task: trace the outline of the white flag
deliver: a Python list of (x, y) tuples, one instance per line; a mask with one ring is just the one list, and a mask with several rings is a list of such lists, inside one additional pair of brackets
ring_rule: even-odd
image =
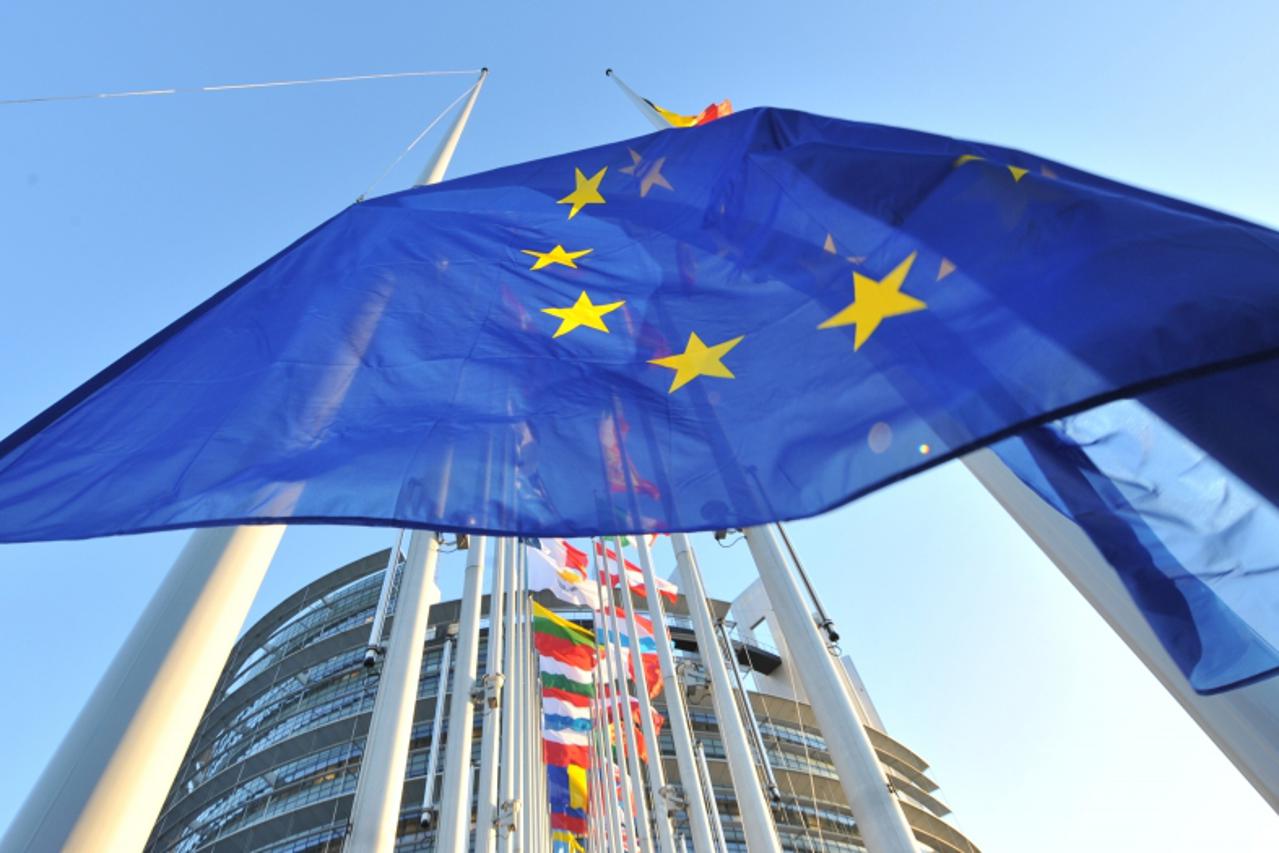
[(526, 545), (528, 562), (528, 585), (531, 590), (551, 592), (555, 597), (566, 603), (596, 610), (600, 607), (597, 593), (593, 583), (585, 581), (576, 572), (557, 566), (549, 555), (542, 550)]

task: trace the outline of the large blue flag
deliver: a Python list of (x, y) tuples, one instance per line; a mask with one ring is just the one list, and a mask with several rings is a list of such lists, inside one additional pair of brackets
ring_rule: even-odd
[(941, 460), (1097, 403), (1244, 366), (1279, 353), (1279, 234), (1228, 216), (1114, 183), (1027, 154), (925, 134), (761, 108), (690, 130), (673, 130), (366, 201), (340, 213), (125, 356), (0, 444), (0, 541), (59, 539), (227, 523), (333, 521), (565, 537), (629, 531), (713, 529), (816, 514)]

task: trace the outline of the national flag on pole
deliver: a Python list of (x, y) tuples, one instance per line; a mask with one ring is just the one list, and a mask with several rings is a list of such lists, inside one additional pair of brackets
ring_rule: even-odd
[(596, 642), (590, 631), (564, 619), (536, 602), (533, 602), (533, 635), (535, 647), (541, 656), (572, 667), (579, 671), (588, 673), (593, 669), (598, 658)]
[(549, 537), (541, 541), (541, 548), (553, 563), (562, 570), (575, 573), (580, 576), (582, 580), (586, 580), (589, 561), (587, 553), (577, 548), (567, 541), (560, 538)]
[(548, 768), (549, 793), (553, 804), (561, 802), (568, 808), (586, 811), (588, 800), (588, 786), (585, 768), (578, 766)]
[(692, 127), (705, 124), (733, 113), (731, 100), (726, 99), (720, 102), (711, 104), (695, 115), (680, 114), (668, 110), (645, 98), (644, 102), (673, 127)]
[[(613, 707), (619, 703), (606, 695), (602, 700), (605, 704), (606, 718), (610, 727), (610, 734), (615, 735), (612, 726), (618, 723), (628, 724), (632, 726), (637, 746), (637, 753), (641, 760), (647, 762), (647, 748), (643, 730), (643, 713), (641, 704), (638, 698), (634, 696), (628, 697), (630, 706), (629, 715), (623, 714), (623, 720), (618, 720)], [(650, 708), (651, 718), (655, 733), (659, 735), (666, 721), (664, 716), (655, 709)]]
[[(621, 562), (624, 567), (625, 579), (633, 595), (646, 596), (646, 586), (644, 577), (641, 567), (625, 559)], [(677, 585), (670, 581), (659, 577), (655, 573), (654, 578), (660, 596), (667, 601), (673, 603), (678, 600), (679, 591)], [(617, 552), (598, 541), (595, 544), (596, 554), (607, 558), (610, 566), (616, 566), (618, 559)], [(607, 574), (610, 586), (615, 587), (621, 584), (621, 575), (610, 570)]]
[(586, 849), (580, 837), (569, 831), (563, 830), (552, 830), (552, 853), (586, 853)]
[[(591, 703), (595, 694), (593, 672), (599, 660), (594, 637), (590, 631), (561, 617), (534, 601), (532, 632), (542, 680), (542, 753), (547, 766), (551, 826), (563, 849), (579, 849), (588, 829), (587, 769), (591, 766), (590, 754), (593, 729)], [(529, 546), (530, 560), (544, 553)]]
[(544, 759), (548, 766), (567, 766), (572, 765), (589, 766), (590, 760), (589, 742), (581, 742), (579, 733), (543, 730), (543, 745)]
[(566, 603), (597, 610), (600, 604), (595, 584), (587, 580), (585, 575), (576, 568), (571, 568), (557, 561), (557, 556), (563, 556), (563, 549), (556, 549), (549, 544), (561, 540), (544, 540), (541, 548), (527, 546), (528, 585), (531, 590), (548, 591), (558, 599)]
[(603, 645), (610, 642), (616, 643), (620, 649), (623, 662), (631, 679), (635, 678), (634, 659), (631, 653), (633, 648), (638, 650), (650, 697), (656, 697), (662, 690), (663, 682), (653, 625), (649, 619), (638, 614), (634, 616), (638, 633), (637, 637), (631, 637), (624, 610), (620, 608), (614, 608), (618, 624), (617, 632), (612, 631), (606, 618), (607, 610), (597, 614), (595, 635), (598, 644)]

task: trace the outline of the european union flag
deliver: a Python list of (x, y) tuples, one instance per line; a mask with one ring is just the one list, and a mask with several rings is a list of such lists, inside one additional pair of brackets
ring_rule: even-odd
[(724, 528), (819, 513), (932, 464), (1069, 413), (1274, 355), (1279, 344), (1279, 234), (1238, 219), (1125, 186), (1022, 153), (927, 134), (758, 108), (690, 130), (673, 130), (374, 199), (343, 211), (131, 352), (0, 444), (0, 541), (59, 539), (229, 523), (304, 522), (379, 524), (545, 536)]

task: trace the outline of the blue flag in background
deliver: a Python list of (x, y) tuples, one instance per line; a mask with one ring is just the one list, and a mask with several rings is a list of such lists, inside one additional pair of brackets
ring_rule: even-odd
[(1169, 397), (1149, 406), (1268, 502), (1279, 497), (1279, 466), (1269, 423), (1248, 425), (1269, 456), (1253, 466), (1232, 436), (1239, 404), (1223, 371), (1247, 372), (1279, 353), (1279, 234), (1234, 218), (1114, 183), (1026, 154), (927, 134), (758, 108), (690, 130), (673, 130), (373, 199), (343, 211), (149, 340), (0, 444), (0, 541), (63, 539), (193, 526), (284, 521), (397, 525), (565, 537), (628, 531), (713, 529), (816, 514), (942, 460), (1101, 402), (1212, 379), (1226, 411), (1206, 414)]
[(1116, 573), (1166, 651), (1195, 689), (1206, 694), (1240, 686), (1279, 671), (1279, 511), (1273, 497), (1276, 440), (1273, 425), (1279, 422), (1279, 362), (1271, 361), (1217, 373), (1031, 428), (992, 448), (1014, 473), (1059, 512), (1078, 524)]

